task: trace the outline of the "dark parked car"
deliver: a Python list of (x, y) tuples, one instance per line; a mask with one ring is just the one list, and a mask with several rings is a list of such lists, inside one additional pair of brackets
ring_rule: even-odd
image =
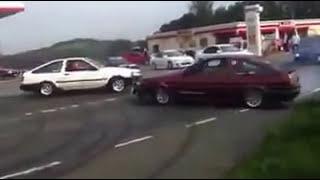
[(308, 37), (301, 39), (299, 47), (297, 51), (294, 55), (295, 55), (295, 60), (296, 62), (307, 63), (315, 64), (316, 63), (320, 63), (320, 37), (318, 36), (314, 37)]
[(17, 77), (19, 74), (19, 72), (15, 70), (8, 69), (2, 68), (0, 68), (0, 78), (4, 79), (5, 78), (10, 78)]
[(248, 107), (255, 108), (261, 106), (265, 101), (272, 100), (279, 102), (284, 101), (292, 101), (300, 92), (300, 86), (299, 79), (294, 71), (284, 72), (266, 63), (261, 62), (253, 56), (235, 56), (224, 55), (200, 61), (187, 69), (177, 72), (158, 77), (147, 78), (137, 82), (133, 85), (132, 93), (137, 95), (140, 100), (150, 99), (149, 96), (159, 104), (167, 104), (178, 98), (198, 98), (200, 97), (214, 101), (217, 100), (242, 100)]
[(124, 58), (120, 57), (109, 57), (106, 61), (105, 65), (107, 66), (116, 67), (123, 67), (133, 69), (140, 69), (138, 65), (136, 64), (128, 63)]

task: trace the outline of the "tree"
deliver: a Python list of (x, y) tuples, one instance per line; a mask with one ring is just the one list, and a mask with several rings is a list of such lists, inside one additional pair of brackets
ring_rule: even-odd
[(213, 13), (213, 8), (214, 2), (212, 1), (191, 1), (190, 5), (189, 6), (189, 12), (195, 15), (195, 16), (197, 20), (197, 24), (194, 26), (198, 26), (209, 25), (211, 22), (211, 20), (213, 16), (214, 12)]

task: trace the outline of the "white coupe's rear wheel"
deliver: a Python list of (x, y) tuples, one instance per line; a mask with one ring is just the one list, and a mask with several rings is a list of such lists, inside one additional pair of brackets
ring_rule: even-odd
[(171, 100), (170, 97), (169, 93), (164, 89), (163, 88), (159, 88), (156, 92), (155, 94), (155, 98), (158, 104), (165, 105), (165, 104), (169, 104), (170, 100)]
[(253, 108), (257, 108), (261, 106), (263, 102), (263, 95), (261, 91), (257, 90), (250, 90), (245, 94), (244, 101), (245, 99), (245, 103), (248, 107)]
[(46, 96), (50, 96), (52, 95), (54, 91), (54, 87), (51, 83), (45, 82), (46, 83), (42, 83), (40, 87), (40, 94)]
[(114, 78), (116, 79), (112, 80), (112, 82), (111, 86), (113, 91), (116, 92), (120, 92), (124, 91), (126, 86), (125, 81), (123, 78)]

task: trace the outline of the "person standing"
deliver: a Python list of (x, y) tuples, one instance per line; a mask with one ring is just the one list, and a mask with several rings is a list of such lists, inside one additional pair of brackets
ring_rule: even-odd
[(292, 52), (294, 53), (298, 50), (300, 42), (300, 37), (296, 29), (293, 35), (291, 40), (292, 46)]

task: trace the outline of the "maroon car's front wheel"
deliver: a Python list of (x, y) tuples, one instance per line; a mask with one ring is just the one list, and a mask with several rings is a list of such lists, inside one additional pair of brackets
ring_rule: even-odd
[(244, 101), (247, 106), (251, 108), (257, 108), (261, 106), (263, 102), (263, 95), (261, 91), (259, 90), (249, 90), (245, 93), (244, 97)]
[(155, 100), (156, 100), (158, 104), (165, 105), (170, 103), (171, 99), (169, 94), (165, 89), (161, 88), (160, 88), (156, 91), (155, 96)]

